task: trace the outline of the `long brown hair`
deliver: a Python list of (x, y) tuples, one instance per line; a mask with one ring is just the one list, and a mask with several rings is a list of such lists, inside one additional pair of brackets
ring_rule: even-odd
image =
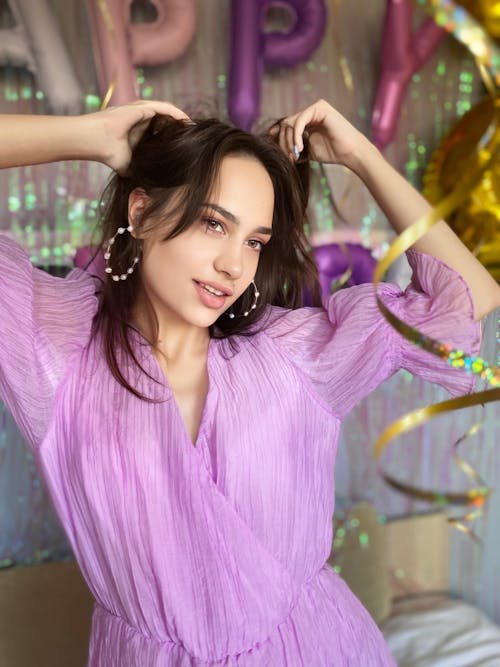
[[(133, 151), (129, 167), (124, 175), (114, 174), (102, 196), (101, 247), (114, 236), (118, 228), (128, 226), (128, 202), (130, 193), (138, 187), (144, 190), (147, 202), (138, 223), (146, 233), (166, 230), (161, 240), (166, 241), (182, 233), (197, 220), (216, 179), (222, 161), (226, 156), (247, 155), (256, 158), (267, 171), (273, 183), (275, 197), (271, 239), (261, 252), (255, 279), (260, 295), (257, 307), (252, 310), (253, 290), (247, 290), (234, 304), (234, 312), (250, 311), (248, 317), (230, 318), (223, 313), (209, 329), (210, 336), (219, 338), (254, 333), (269, 304), (290, 308), (300, 307), (303, 303), (304, 288), (308, 288), (316, 304), (320, 305), (320, 293), (316, 267), (305, 236), (306, 210), (309, 194), (309, 165), (307, 157), (307, 141), (300, 161), (292, 163), (269, 134), (254, 135), (212, 118), (195, 120), (189, 123), (166, 116), (155, 116)], [(118, 361), (119, 350), (140, 366), (131, 343), (132, 311), (137, 299), (143, 297), (140, 262), (138, 268), (124, 281), (107, 280), (103, 283), (101, 304), (94, 322), (94, 334), (101, 334), (109, 369), (117, 381), (139, 398), (151, 400), (139, 393), (125, 378)], [(127, 233), (117, 236), (112, 250), (113, 273), (125, 273), (140, 252), (140, 242)], [(158, 321), (151, 307), (152, 329), (158, 333)], [(150, 343), (155, 345), (157, 334)], [(176, 219), (178, 223), (172, 226), (171, 221)]]

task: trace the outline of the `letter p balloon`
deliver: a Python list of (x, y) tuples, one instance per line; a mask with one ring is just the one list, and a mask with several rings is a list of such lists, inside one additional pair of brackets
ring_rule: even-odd
[[(237, 0), (231, 0), (231, 31), (228, 108), (230, 117), (234, 123), (244, 129), (249, 130), (260, 115), (260, 105), (262, 77), (265, 66), (280, 67), (292, 67), (306, 60), (321, 43), (325, 31), (327, 12), (324, 0)], [(287, 9), (292, 17), (292, 28), (286, 32), (264, 32), (266, 12), (273, 6)]]

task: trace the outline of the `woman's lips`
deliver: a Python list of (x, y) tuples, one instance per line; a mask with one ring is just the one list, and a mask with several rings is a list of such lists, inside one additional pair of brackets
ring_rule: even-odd
[[(220, 309), (224, 307), (229, 295), (225, 294), (219, 295), (221, 296), (212, 293), (205, 288), (201, 282), (194, 280), (195, 287), (197, 291), (201, 301), (206, 307), (213, 309)], [(210, 283), (206, 283), (207, 285), (212, 286)]]

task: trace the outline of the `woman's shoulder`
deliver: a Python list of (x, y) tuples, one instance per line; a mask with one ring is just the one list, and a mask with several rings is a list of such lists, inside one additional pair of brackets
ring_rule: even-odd
[[(342, 289), (323, 299), (322, 306), (307, 306), (291, 309), (274, 306), (269, 306), (262, 319), (262, 329), (270, 336), (282, 336), (300, 329), (304, 336), (309, 330), (316, 332), (321, 329), (331, 330), (332, 326), (336, 326), (352, 324), (357, 315), (363, 316), (363, 319), (376, 316), (378, 312), (373, 284), (369, 283)], [(384, 284), (382, 288), (382, 293), (389, 293), (396, 292), (398, 288), (392, 285)]]
[(54, 276), (32, 264), (28, 254), (17, 241), (6, 235), (0, 235), (0, 270), (2, 285), (0, 296), (0, 309), (5, 331), (22, 330), (30, 340), (36, 339), (52, 350), (65, 356), (67, 350), (85, 345), (90, 333), (93, 318), (99, 307), (98, 280), (80, 268), (71, 269), (65, 277)]
[(3, 273), (3, 278), (7, 276), (5, 271), (14, 271), (15, 278), (20, 284), (27, 281), (32, 282), (40, 282), (47, 285), (53, 285), (61, 288), (66, 283), (75, 283), (83, 288), (85, 287), (96, 294), (99, 292), (101, 280), (81, 268), (61, 267), (60, 275), (53, 275), (35, 264), (25, 248), (12, 236), (4, 232), (0, 236), (0, 269)]

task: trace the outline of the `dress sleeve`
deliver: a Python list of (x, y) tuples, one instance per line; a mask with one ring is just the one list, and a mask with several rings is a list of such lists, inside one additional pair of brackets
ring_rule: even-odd
[[(409, 342), (388, 323), (377, 306), (373, 284), (364, 284), (339, 291), (326, 300), (324, 308), (303, 308), (296, 310), (274, 308), (270, 312), (266, 334), (272, 338), (285, 356), (297, 366), (303, 377), (326, 407), (341, 419), (363, 398), (387, 378), (402, 368), (428, 381), (441, 385), (453, 395), (472, 392), (475, 379), (463, 371), (455, 369), (441, 359)], [(436, 258), (409, 250), (407, 256), (413, 272), (412, 279), (405, 292), (395, 285), (384, 283), (379, 286), (379, 293), (386, 306), (399, 318), (423, 333), (470, 354), (477, 354), (480, 346), (480, 324), (474, 321), (473, 303), (468, 286), (459, 274)]]
[(29, 445), (34, 448), (40, 444), (46, 432), (58, 384), (72, 354), (88, 342), (92, 320), (98, 306), (94, 280), (82, 270), (76, 269), (70, 272), (66, 278), (56, 278), (33, 266), (24, 250), (10, 238), (0, 235), (0, 398), (4, 401)]

